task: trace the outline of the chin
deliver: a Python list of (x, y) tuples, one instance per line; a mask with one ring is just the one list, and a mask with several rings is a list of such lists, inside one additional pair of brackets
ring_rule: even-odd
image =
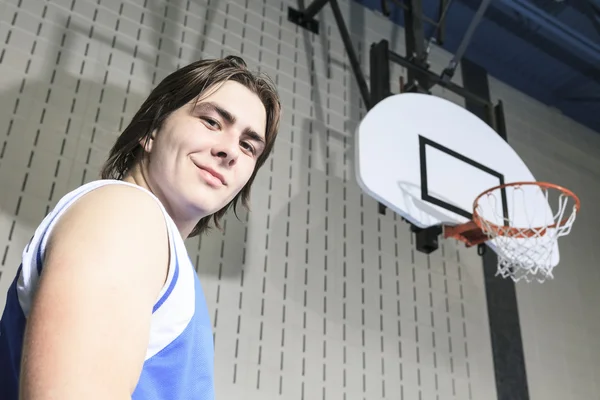
[(210, 188), (200, 186), (195, 190), (187, 190), (184, 195), (185, 203), (187, 203), (187, 208), (193, 213), (194, 218), (198, 217), (198, 219), (214, 214), (228, 205), (235, 197), (235, 195)]
[(202, 199), (195, 199), (196, 201), (191, 202), (192, 206), (197, 214), (202, 218), (213, 214), (224, 208), (228, 203), (214, 202), (208, 199), (204, 198)]

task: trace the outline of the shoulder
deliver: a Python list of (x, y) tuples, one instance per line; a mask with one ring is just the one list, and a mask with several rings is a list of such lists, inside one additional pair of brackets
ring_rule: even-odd
[(165, 223), (165, 213), (157, 198), (148, 191), (130, 184), (106, 184), (76, 197), (61, 217), (57, 225), (78, 225), (85, 223), (98, 222), (98, 224), (88, 225), (90, 229), (99, 231), (132, 225), (131, 230), (154, 227), (163, 227)]
[[(153, 308), (167, 280), (170, 255), (168, 219), (158, 200), (148, 192), (132, 186), (120, 184), (92, 185), (75, 190), (63, 199), (57, 211), (52, 213), (52, 227), (47, 232), (47, 239), (42, 258), (43, 270), (36, 288), (28, 318), (28, 325), (23, 341), (22, 385), (32, 396), (53, 391), (61, 398), (69, 397), (68, 390), (72, 393), (98, 393), (99, 398), (125, 398), (135, 389), (149, 345), (153, 318)], [(81, 384), (81, 388), (73, 387), (73, 382)]]
[(169, 251), (169, 236), (165, 212), (156, 198), (148, 192), (130, 185), (118, 184), (108, 184), (92, 190), (79, 198), (61, 215), (49, 235), (46, 250), (46, 258), (50, 257), (54, 261), (60, 260), (69, 265), (80, 264), (85, 258), (87, 263), (102, 263), (105, 270), (118, 267), (121, 273), (140, 274), (145, 267), (155, 271), (155, 275), (163, 276), (168, 267)]

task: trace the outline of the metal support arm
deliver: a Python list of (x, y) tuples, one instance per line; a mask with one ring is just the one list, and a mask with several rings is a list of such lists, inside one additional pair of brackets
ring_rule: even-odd
[(364, 103), (367, 110), (371, 108), (369, 89), (367, 85), (357, 56), (354, 50), (350, 35), (346, 26), (337, 0), (330, 0), (330, 4), (345, 48), (361, 94)]
[[(421, 0), (403, 0), (406, 7), (404, 12), (405, 40), (406, 52), (408, 59), (426, 71), (429, 67), (427, 60), (428, 56), (428, 51), (425, 39), (423, 23), (423, 13)], [(427, 74), (422, 73), (420, 69), (408, 69), (407, 74), (408, 81), (407, 84), (411, 91), (427, 92), (431, 86)]]
[(471, 40), (476, 28), (479, 24), (488, 7), (492, 0), (483, 0), (480, 5), (465, 34), (454, 56), (447, 67), (443, 71), (441, 76), (444, 81), (449, 81), (453, 76), (457, 67), (459, 64)]
[(316, 15), (330, 0), (314, 0), (310, 5), (303, 10), (295, 9), (291, 7), (288, 7), (288, 20), (316, 34), (320, 33), (319, 32), (319, 25), (318, 21), (314, 18)]
[(360, 65), (359, 59), (354, 49), (352, 41), (337, 0), (315, 0), (303, 11), (299, 11), (288, 7), (288, 20), (318, 35), (318, 23), (313, 17), (328, 3), (330, 3), (338, 29), (346, 51), (348, 58), (362, 97), (365, 107), (370, 110), (371, 105), (371, 101), (368, 87)]
[(330, 1), (328, 0), (313, 0), (313, 1), (308, 7), (307, 6), (303, 12), (303, 17), (308, 20), (314, 18), (319, 11)]
[(477, 102), (483, 105), (491, 107), (491, 103), (486, 100), (451, 82), (442, 81), (444, 80), (431, 71), (417, 65), (398, 54), (390, 51), (389, 57), (391, 61), (396, 63), (410, 70), (414, 70), (427, 76), (431, 84), (438, 84), (463, 97)]

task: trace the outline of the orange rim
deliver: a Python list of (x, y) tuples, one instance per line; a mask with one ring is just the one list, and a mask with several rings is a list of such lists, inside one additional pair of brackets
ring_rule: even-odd
[(477, 205), (480, 199), (487, 194), (493, 191), (513, 186), (537, 186), (548, 189), (555, 189), (572, 198), (575, 202), (575, 212), (579, 212), (581, 204), (579, 198), (570, 190), (558, 185), (546, 182), (514, 182), (493, 187), (483, 192), (474, 200), (473, 207), (473, 219), (479, 228), (483, 230), (484, 222), (486, 227), (494, 231), (497, 236), (507, 236), (517, 238), (527, 238), (538, 235), (541, 236), (545, 234), (546, 230), (562, 226), (567, 223), (569, 217), (565, 218), (558, 222), (546, 227), (542, 226), (528, 229), (503, 226), (496, 225), (482, 218), (477, 212)]

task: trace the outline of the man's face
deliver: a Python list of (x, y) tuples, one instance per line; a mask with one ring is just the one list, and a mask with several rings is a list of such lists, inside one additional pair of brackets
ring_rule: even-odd
[(153, 138), (146, 147), (148, 154), (147, 174), (146, 179), (151, 189), (163, 202), (174, 218), (200, 218), (215, 213), (231, 201), (243, 188), (253, 173), (256, 163), (264, 148), (266, 125), (266, 110), (258, 96), (242, 85), (233, 81), (227, 81), (200, 101), (192, 101), (172, 113), (165, 121), (160, 129), (153, 134)]

